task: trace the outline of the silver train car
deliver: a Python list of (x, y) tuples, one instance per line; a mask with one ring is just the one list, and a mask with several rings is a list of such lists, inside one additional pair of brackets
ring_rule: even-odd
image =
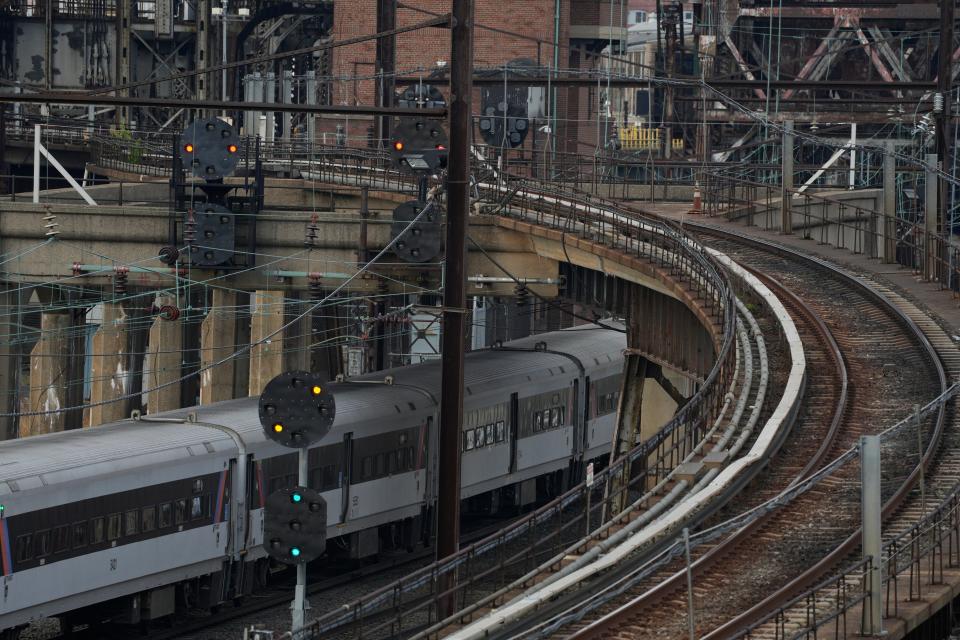
[[(0, 566), (3, 584), (0, 599), (0, 637), (15, 638), (19, 627), (38, 619), (59, 615), (73, 622), (143, 623), (172, 614), (177, 607), (213, 607), (252, 592), (265, 583), (272, 568), (262, 546), (265, 497), (275, 490), (296, 484), (296, 454), (263, 437), (255, 396), (86, 429), (0, 442)], [(462, 492), (464, 511), (492, 512), (531, 504), (557, 494), (582, 477), (584, 463), (609, 453), (622, 373), (624, 334), (599, 327), (581, 327), (523, 339), (467, 355), (462, 443)], [(309, 485), (322, 492), (328, 507), (328, 556), (363, 558), (391, 548), (411, 548), (430, 541), (437, 490), (437, 421), (441, 371), (438, 361), (368, 375), (331, 385), (338, 407), (331, 433), (309, 450)]]

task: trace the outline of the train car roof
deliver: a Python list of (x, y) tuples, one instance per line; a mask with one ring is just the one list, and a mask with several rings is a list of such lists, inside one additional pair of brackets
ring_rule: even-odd
[[(68, 431), (0, 442), (0, 494), (86, 477), (169, 463), (220, 452), (233, 453), (237, 447), (229, 435), (200, 424), (125, 420), (92, 428)], [(553, 352), (569, 353), (589, 368), (615, 360), (626, 344), (623, 333), (586, 326), (512, 341), (503, 349), (488, 349), (468, 354), (465, 372), (465, 384), (468, 394), (478, 394), (502, 386), (516, 386), (532, 379), (533, 375), (556, 375), (563, 371), (571, 374), (577, 369), (568, 357)], [(431, 407), (439, 400), (441, 368), (439, 360), (427, 363), (364, 375), (333, 387), (337, 404), (337, 418), (330, 436), (337, 439), (356, 424), (363, 422), (383, 423), (400, 415)], [(183, 419), (190, 413), (196, 413), (198, 421), (228, 426), (236, 431), (247, 445), (272, 449), (271, 455), (290, 451), (266, 440), (259, 422), (256, 396), (203, 406), (180, 409), (159, 414), (154, 417)], [(545, 341), (546, 351), (526, 351)], [(387, 375), (393, 376), (394, 385), (381, 384)]]

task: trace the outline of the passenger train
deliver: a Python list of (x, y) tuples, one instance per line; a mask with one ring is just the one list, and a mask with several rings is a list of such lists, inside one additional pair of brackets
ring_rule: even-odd
[[(265, 497), (275, 490), (296, 484), (296, 453), (265, 438), (258, 417), (256, 396), (90, 428), (0, 442), (0, 556), (2, 572), (0, 636), (14, 639), (22, 626), (41, 618), (66, 615), (74, 623), (110, 620), (115, 623), (141, 624), (172, 614), (177, 607), (213, 607), (249, 594), (265, 583), (272, 567), (262, 547)], [(493, 511), (526, 506), (555, 495), (580, 478), (586, 462), (609, 454), (622, 373), (624, 334), (607, 328), (587, 326), (530, 337), (467, 355), (461, 456), (463, 509)], [(430, 541), (436, 496), (438, 403), (441, 377), (440, 363), (435, 361), (331, 383), (338, 411), (331, 431), (309, 451), (309, 484), (327, 500), (328, 557), (365, 558), (389, 548), (411, 548)]]

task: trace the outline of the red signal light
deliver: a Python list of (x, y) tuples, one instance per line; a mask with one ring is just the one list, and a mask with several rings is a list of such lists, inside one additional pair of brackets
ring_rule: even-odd
[(446, 151), (446, 147), (444, 145), (440, 144), (436, 145), (436, 150), (441, 151)]
[(393, 146), (396, 151), (399, 152), (403, 151), (404, 147), (404, 143), (401, 141), (396, 141)]
[(237, 145), (233, 144), (229, 144), (228, 149), (229, 153), (235, 153), (239, 150), (238, 149)]
[(194, 149), (194, 145), (187, 143), (184, 147), (185, 152), (188, 153), (193, 153)]

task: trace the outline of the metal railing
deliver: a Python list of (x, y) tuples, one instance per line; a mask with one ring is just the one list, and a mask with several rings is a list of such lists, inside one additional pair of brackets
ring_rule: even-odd
[(942, 288), (960, 291), (960, 248), (941, 233), (927, 229), (924, 221), (890, 217), (882, 211), (827, 195), (794, 189), (784, 190), (780, 186), (753, 182), (710, 171), (705, 181), (704, 214), (711, 216), (723, 216), (730, 220), (741, 220), (749, 226), (761, 225), (765, 228), (781, 228), (782, 195), (790, 199), (793, 232), (800, 233), (802, 237), (908, 267), (926, 279), (938, 282)]

